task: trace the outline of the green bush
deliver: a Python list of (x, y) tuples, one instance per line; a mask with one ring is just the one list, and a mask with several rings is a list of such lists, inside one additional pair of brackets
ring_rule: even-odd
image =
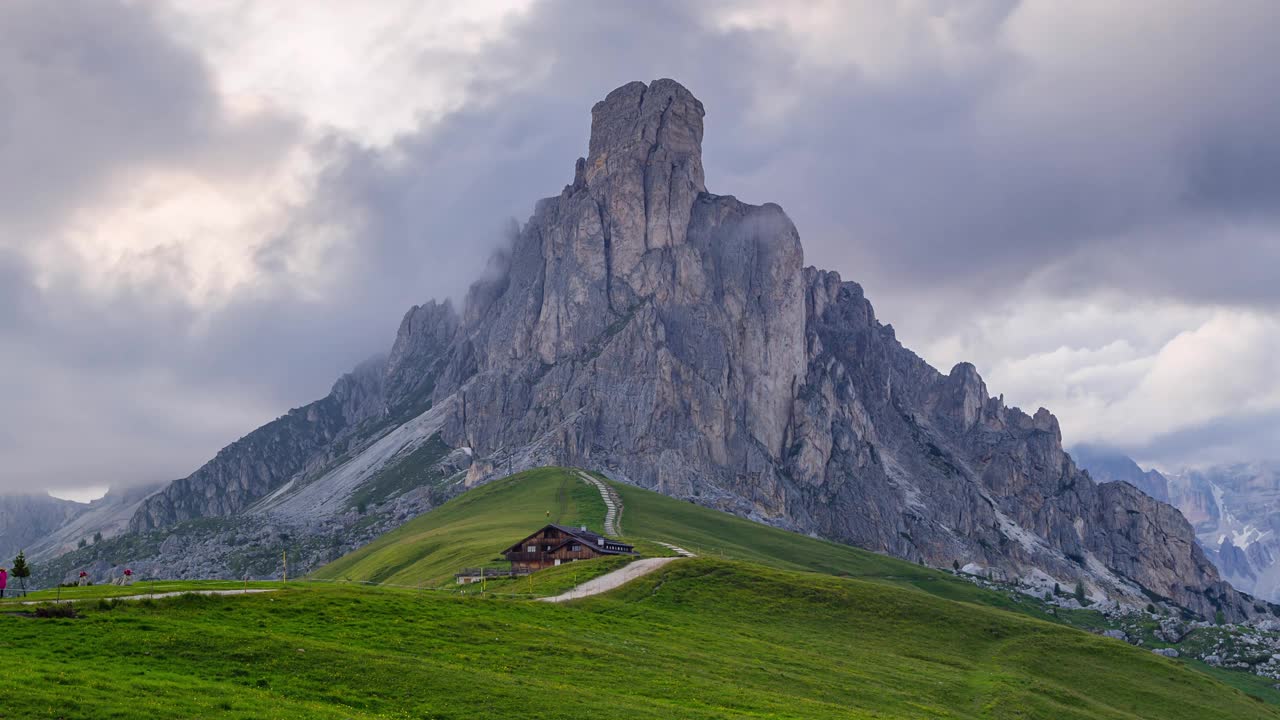
[(39, 618), (74, 618), (78, 617), (75, 607), (69, 603), (51, 603), (53, 604), (40, 605), (35, 608), (35, 616)]

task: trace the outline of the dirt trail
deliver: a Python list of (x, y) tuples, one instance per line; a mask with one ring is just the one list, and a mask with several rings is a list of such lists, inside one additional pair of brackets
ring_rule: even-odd
[(670, 543), (659, 541), (654, 541), (663, 546), (677, 553), (677, 556), (689, 558), (696, 557), (696, 554), (681, 547)]
[[(581, 584), (564, 593), (553, 597), (539, 598), (539, 601), (557, 603), (595, 595), (610, 591), (630, 581), (648, 574), (674, 561), (697, 556), (693, 553), (673, 544), (657, 541), (661, 545), (665, 546), (676, 553), (678, 557), (664, 557), (639, 559), (619, 569)], [(599, 491), (607, 509), (605, 521), (605, 534), (616, 537), (620, 535), (618, 523), (623, 507), (621, 499), (613, 488), (584, 472), (578, 471), (581, 479), (595, 486)]]
[(649, 558), (637, 560), (619, 569), (586, 582), (560, 595), (537, 599), (542, 602), (558, 603), (599, 594), (612, 590), (628, 582), (657, 570), (667, 564), (682, 559), (678, 557), (665, 557), (661, 558)]
[[(267, 588), (252, 588), (248, 589), (218, 590), (181, 591), (97, 598), (69, 598), (57, 602), (78, 602), (101, 599), (112, 600), (135, 601), (147, 599), (159, 599), (190, 594), (203, 595), (237, 595), (275, 592), (275, 589)], [(40, 601), (23, 601), (22, 605), (35, 605), (46, 604), (54, 601), (48, 600)]]
[(611, 487), (585, 472), (579, 471), (578, 474), (581, 479), (595, 486), (600, 493), (606, 507), (606, 515), (604, 523), (604, 531), (606, 535), (617, 537), (621, 535), (620, 526), (620, 518), (623, 507), (621, 499)]

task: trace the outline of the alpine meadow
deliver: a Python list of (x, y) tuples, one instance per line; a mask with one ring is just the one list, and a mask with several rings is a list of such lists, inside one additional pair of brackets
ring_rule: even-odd
[(393, 718), (1280, 720), (1280, 257), (1278, 4), (1019, 0), (627, 2), (387, 0), (295, 4), (117, 0), (12, 1), (0, 10), (0, 216), (0, 608), (0, 719)]

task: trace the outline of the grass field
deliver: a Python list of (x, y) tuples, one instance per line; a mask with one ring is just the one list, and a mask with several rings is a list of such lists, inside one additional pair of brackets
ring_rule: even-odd
[[(313, 577), (330, 580), (348, 580), (432, 587), (451, 582), (453, 573), (462, 567), (503, 566), (499, 554), (505, 544), (513, 543), (548, 521), (576, 525), (583, 524), (600, 533), (605, 511), (599, 492), (565, 468), (543, 468), (523, 473), (474, 489), (313, 573)], [(746, 561), (781, 569), (798, 570), (865, 579), (918, 588), (937, 596), (1009, 609), (1046, 619), (1041, 603), (988, 591), (951, 575), (879, 554), (770, 527), (653, 492), (607, 480), (623, 499), (622, 529), (625, 540), (646, 556), (673, 554), (655, 541), (670, 542), (705, 556)]]
[[(108, 596), (152, 591), (151, 584), (62, 589), (63, 599), (74, 595), (80, 618), (31, 618), (34, 608), (7, 600), (0, 608), (0, 718), (711, 718), (847, 718), (1280, 719), (1280, 709), (1249, 696), (1257, 684), (1223, 671), (1207, 673), (1114, 640), (1038, 619), (1039, 607), (916, 565), (770, 528), (627, 486), (615, 486), (624, 499), (623, 531), (644, 549), (661, 539), (697, 551), (702, 557), (678, 561), (606, 595), (559, 605), (530, 602), (625, 564), (622, 558), (573, 563), (516, 579), (459, 588), (450, 582), (456, 568), (492, 562), (504, 545), (550, 519), (600, 529), (605, 510), (597, 492), (565, 470), (536, 470), (471, 491), (300, 582), (249, 584), (275, 588), (275, 593), (120, 602)], [(158, 592), (244, 587), (240, 582), (156, 582)]]
[(519, 600), (343, 585), (295, 583), (269, 594), (84, 605), (79, 619), (46, 620), (0, 614), (1, 716), (17, 718), (460, 718), (493, 717), (562, 718), (1166, 718), (1279, 718), (1280, 713), (1215, 680), (1160, 657), (1113, 641), (1002, 611), (951, 602), (905, 588), (713, 559), (680, 561), (611, 594), (558, 607)]
[(119, 586), (110, 584), (75, 587), (53, 588), (32, 592), (24, 596), (7, 593), (5, 599), (0, 602), (0, 608), (10, 605), (26, 602), (47, 601), (81, 601), (81, 600), (204, 590), (234, 590), (248, 588), (280, 588), (280, 581), (221, 581), (146, 580), (137, 582), (128, 586)]
[(506, 566), (500, 552), (549, 521), (569, 525), (585, 525), (600, 533), (606, 508), (597, 491), (568, 472), (557, 468), (546, 468), (528, 472), (472, 490), (313, 573), (317, 579), (366, 581), (411, 586), (432, 586), (451, 581), (454, 573), (465, 567)]

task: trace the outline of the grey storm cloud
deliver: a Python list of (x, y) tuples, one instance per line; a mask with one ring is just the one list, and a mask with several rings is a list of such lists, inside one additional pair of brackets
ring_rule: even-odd
[[(840, 270), (909, 318), (940, 324), (952, 313), (1034, 292), (1065, 296), (1101, 290), (1190, 301), (1280, 308), (1280, 208), (1273, 202), (1280, 187), (1280, 85), (1270, 40), (1280, 28), (1280, 4), (1248, 1), (1214, 5), (1216, 23), (1205, 24), (1200, 3), (1169, 3), (1144, 27), (1125, 16), (1078, 60), (1029, 55), (1005, 41), (1024, 19), (1018, 2), (979, 3), (953, 27), (968, 55), (956, 65), (923, 37), (902, 71), (887, 79), (856, 62), (809, 63), (783, 30), (712, 27), (729, 3), (539, 3), (471, 64), (465, 106), (378, 149), (333, 131), (307, 150), (324, 167), (310, 196), (298, 202), (285, 229), (262, 240), (253, 259), (260, 274), (217, 308), (192, 307), (165, 286), (140, 283), (104, 297), (83, 291), (72, 278), (35, 278), (35, 268), (4, 246), (22, 243), (26, 233), (50, 231), (130, 167), (190, 163), (235, 171), (299, 141), (302, 119), (276, 114), (233, 120), (216, 89), (215, 68), (170, 36), (149, 4), (11, 2), (0, 13), (0, 223), (0, 354), (6, 367), (0, 441), (10, 465), (0, 489), (129, 483), (184, 475), (255, 423), (323, 394), (341, 371), (388, 347), (404, 309), (432, 297), (458, 297), (503, 241), (510, 218), (523, 222), (538, 197), (558, 193), (586, 148), (590, 105), (627, 80), (676, 77), (707, 105), (705, 159), (710, 190), (783, 205), (801, 232), (809, 262)], [(333, 278), (321, 296), (301, 291), (292, 261), (335, 233), (342, 241), (322, 251)], [(452, 61), (424, 53), (422, 63)]]
[(1155, 463), (1168, 470), (1207, 465), (1229, 464), (1276, 457), (1259, 454), (1259, 448), (1280, 448), (1280, 412), (1247, 413), (1221, 418), (1188, 428), (1158, 436), (1152, 441), (1121, 449), (1144, 463)]
[[(640, 18), (622, 4), (546, 4), (486, 60), (508, 70), (535, 57), (549, 58), (550, 71), (532, 88), (525, 77), (489, 92), (509, 99), (492, 103), (502, 113), (540, 112), (528, 124), (579, 121), (581, 110), (623, 79), (674, 76), (693, 90), (708, 107), (706, 149), (709, 188), (757, 202), (778, 201), (798, 223), (811, 262), (842, 268), (888, 295), (923, 285), (986, 301), (1032, 277), (1062, 294), (1114, 287), (1194, 301), (1280, 305), (1280, 283), (1274, 283), (1280, 225), (1280, 140), (1272, 130), (1280, 120), (1280, 74), (1268, 39), (1280, 28), (1280, 5), (1248, 1), (1208, 8), (1196, 2), (1166, 3), (1150, 17), (1121, 17), (1119, 29), (1140, 36), (1140, 52), (1128, 41), (1077, 48), (1078, 62), (1026, 56), (1001, 43), (1023, 10), (1018, 3), (992, 2), (955, 29), (977, 48), (978, 59), (958, 67), (937, 58), (923, 36), (919, 59), (905, 76), (886, 83), (855, 63), (825, 67), (805, 66), (781, 34), (755, 30), (707, 31), (708, 6), (659, 2)], [(775, 103), (785, 104), (784, 116), (774, 123), (752, 123), (752, 114)], [(563, 148), (580, 154), (580, 140)]]
[(152, 5), (111, 0), (48, 3), (35, 0), (10, 0), (0, 10), (0, 155), (0, 225), (12, 240), (43, 232), (126, 169), (164, 158), (174, 162), (211, 164), (250, 160), (291, 131), (286, 118), (261, 116), (248, 123), (231, 122), (223, 111), (209, 70), (198, 56), (166, 35)]

